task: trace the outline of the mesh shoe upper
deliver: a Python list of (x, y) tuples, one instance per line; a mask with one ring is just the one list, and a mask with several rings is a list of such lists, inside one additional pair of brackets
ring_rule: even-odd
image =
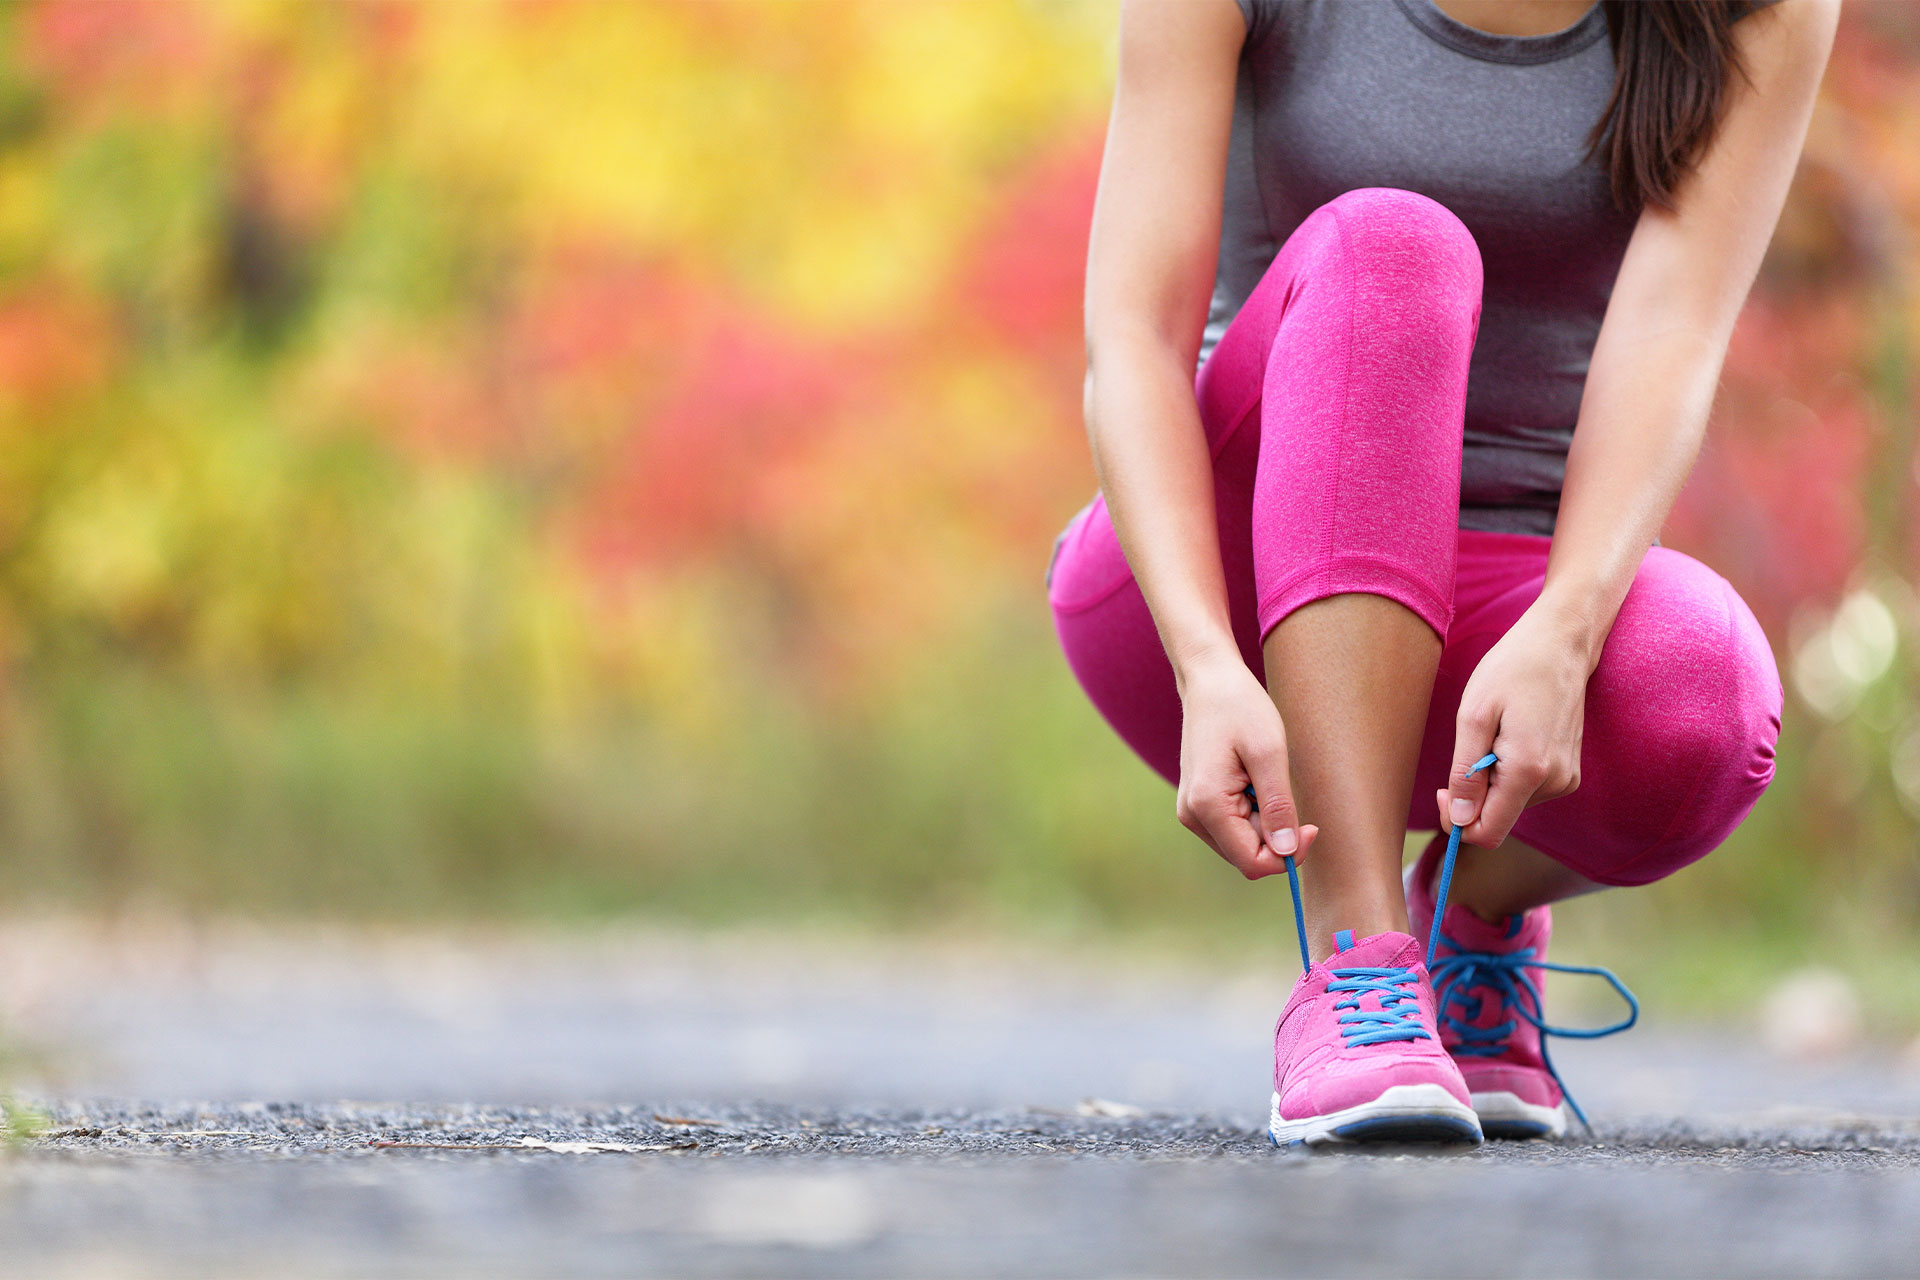
[(1292, 1120), (1329, 1113), (1373, 1101), (1392, 1086), (1411, 1084), (1439, 1084), (1464, 1105), (1471, 1105), (1467, 1086), (1442, 1044), (1436, 1027), (1433, 991), (1422, 961), (1422, 945), (1408, 933), (1388, 932), (1356, 940), (1342, 934), (1347, 945), (1327, 960), (1313, 963), (1298, 981), (1276, 1025), (1274, 1083), (1281, 1118)]

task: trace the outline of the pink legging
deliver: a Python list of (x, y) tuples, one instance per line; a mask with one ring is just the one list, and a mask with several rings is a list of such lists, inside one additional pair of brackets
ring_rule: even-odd
[[(1539, 595), (1551, 539), (1538, 535), (1457, 530), (1467, 367), (1479, 320), (1482, 274), (1477, 246), (1463, 224), (1438, 202), (1405, 190), (1369, 188), (1349, 191), (1313, 212), (1291, 235), (1196, 377), (1196, 394), (1213, 458), (1219, 537), (1236, 640), (1250, 669), (1263, 673), (1262, 641), (1295, 608), (1335, 593), (1370, 592), (1398, 601), (1428, 622), (1445, 641), (1420, 752), (1408, 829), (1437, 828), (1433, 792), (1448, 784), (1460, 695), (1477, 662)], [(1523, 810), (1512, 835), (1599, 883), (1633, 885), (1656, 881), (1716, 848), (1748, 813), (1771, 779), (1783, 694), (1770, 646), (1747, 605), (1719, 574), (1679, 551), (1656, 545), (1644, 557), (1588, 686), (1579, 789)], [(1152, 768), (1177, 783), (1182, 716), (1173, 673), (1100, 497), (1062, 532), (1047, 585), (1055, 622), (1071, 668), (1103, 716)]]

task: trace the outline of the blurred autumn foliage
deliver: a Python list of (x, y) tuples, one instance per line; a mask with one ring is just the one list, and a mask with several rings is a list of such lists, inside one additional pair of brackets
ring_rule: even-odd
[[(9, 896), (292, 910), (646, 911), (702, 919), (781, 914), (1263, 930), (1272, 903), (1223, 872), (1170, 821), (1170, 799), (1096, 721), (1055, 655), (1040, 585), (1052, 534), (1092, 491), (1079, 417), (1081, 268), (1111, 77), (1114, 12), (1099, 3), (217, 3), (56, 0), (0, 8), (0, 873)], [(1792, 676), (1781, 780), (1730, 850), (1645, 898), (1652, 918), (1675, 920), (1710, 896), (1783, 947), (1865, 902), (1886, 919), (1919, 909), (1920, 729), (1911, 698), (1920, 646), (1912, 368), (1920, 349), (1920, 9), (1871, 1), (1850, 6), (1793, 203), (1731, 354), (1711, 445), (1665, 537), (1724, 571), (1751, 599)]]

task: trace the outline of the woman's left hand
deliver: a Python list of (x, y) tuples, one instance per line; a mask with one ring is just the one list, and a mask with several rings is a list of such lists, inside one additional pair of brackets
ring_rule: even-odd
[[(1578, 787), (1586, 687), (1592, 668), (1590, 646), (1577, 626), (1549, 606), (1535, 603), (1481, 659), (1462, 693), (1449, 788), (1436, 792), (1442, 832), (1460, 822), (1463, 842), (1491, 848), (1504, 841), (1524, 807), (1571, 793)], [(1498, 756), (1497, 765), (1468, 777), (1467, 770), (1491, 750)]]

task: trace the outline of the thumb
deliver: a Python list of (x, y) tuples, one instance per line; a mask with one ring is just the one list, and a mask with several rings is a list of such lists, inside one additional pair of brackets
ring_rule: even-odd
[(1282, 857), (1294, 856), (1303, 851), (1298, 811), (1291, 791), (1287, 750), (1283, 740), (1243, 753), (1243, 760), (1252, 784), (1247, 790), (1255, 805), (1263, 835), (1269, 847)]
[[(1242, 792), (1253, 806), (1253, 819), (1263, 844), (1278, 854), (1274, 841), (1267, 836), (1262, 812), (1263, 808), (1255, 788), (1249, 784)], [(1315, 823), (1301, 823), (1297, 829), (1297, 851), (1292, 854), (1279, 854), (1283, 857), (1303, 858), (1314, 843), (1320, 829)]]
[(1471, 824), (1478, 816), (1489, 789), (1490, 780), (1485, 770), (1497, 760), (1493, 753), (1482, 748), (1470, 747), (1457, 756), (1450, 775), (1450, 786), (1440, 794), (1442, 812), (1441, 829), (1446, 830), (1449, 824), (1463, 826)]

